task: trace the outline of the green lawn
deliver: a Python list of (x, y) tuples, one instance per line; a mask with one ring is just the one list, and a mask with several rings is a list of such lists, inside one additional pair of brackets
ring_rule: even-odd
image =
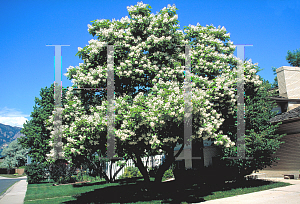
[(7, 174), (0, 174), (1, 177), (12, 178), (16, 178), (25, 176), (27, 175), (21, 175)]
[(241, 183), (229, 183), (222, 185), (212, 185), (205, 184), (199, 185), (195, 183), (188, 184), (175, 181), (170, 181), (154, 187), (153, 182), (147, 186), (144, 184), (142, 179), (129, 179), (114, 183), (106, 184), (103, 182), (92, 182), (83, 184), (65, 185), (55, 186), (51, 183), (29, 184), (27, 190), (25, 200), (25, 204), (58, 203), (184, 203), (199, 202), (238, 195), (253, 192), (279, 187), (286, 186), (291, 184), (281, 182), (275, 183), (274, 182), (258, 180), (248, 181)]

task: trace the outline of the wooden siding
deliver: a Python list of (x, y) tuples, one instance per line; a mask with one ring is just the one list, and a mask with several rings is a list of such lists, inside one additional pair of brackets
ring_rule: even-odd
[(274, 164), (271, 169), (283, 171), (283, 170), (288, 171), (296, 171), (300, 170), (300, 158), (299, 160), (300, 152), (300, 134), (291, 134), (293, 135), (288, 135), (280, 139), (286, 143), (282, 144), (280, 148), (275, 155), (276, 156), (280, 158), (280, 159), (277, 164)]
[(297, 134), (299, 133), (300, 135), (300, 119), (298, 118), (296, 119), (291, 119), (282, 123), (279, 127), (277, 131), (278, 134), (289, 134), (287, 135), (293, 134)]

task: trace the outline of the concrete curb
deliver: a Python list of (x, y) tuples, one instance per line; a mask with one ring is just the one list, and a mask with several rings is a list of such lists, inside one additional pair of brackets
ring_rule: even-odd
[(13, 185), (6, 190), (0, 197), (0, 204), (3, 197), (5, 197), (6, 193), (7, 194), (13, 189), (14, 185), (15, 185), (19, 182), (21, 181), (16, 181)]
[(28, 185), (27, 181), (23, 179), (23, 180), (18, 181), (7, 190), (0, 198), (0, 204), (23, 204), (27, 189), (27, 185)]

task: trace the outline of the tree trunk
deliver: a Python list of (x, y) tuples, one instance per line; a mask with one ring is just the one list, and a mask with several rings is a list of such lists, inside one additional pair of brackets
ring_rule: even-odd
[[(116, 178), (115, 178), (120, 171), (126, 166), (126, 162), (125, 164), (121, 165), (119, 169), (114, 173), (113, 180), (115, 181)], [(127, 163), (127, 160), (126, 161)]]
[(144, 166), (142, 161), (140, 157), (140, 155), (139, 157), (136, 153), (135, 156), (136, 157), (135, 159), (132, 155), (132, 160), (133, 160), (136, 166), (136, 168), (137, 166), (143, 176), (145, 182), (148, 183), (150, 182), (150, 178), (148, 172), (147, 173), (147, 168)]
[[(88, 158), (89, 161), (94, 165), (96, 169), (99, 169), (100, 173), (101, 176), (104, 177), (104, 178), (108, 184), (110, 181), (110, 180), (107, 175), (105, 171), (103, 169), (101, 165), (101, 161), (100, 163), (100, 167), (97, 166), (93, 161)], [(100, 157), (99, 160), (100, 162)]]
[(113, 182), (112, 170), (112, 166), (114, 162), (111, 160), (110, 171), (109, 169), (110, 173), (110, 180), (109, 178), (110, 182)]
[(164, 174), (166, 170), (168, 170), (172, 164), (175, 160), (175, 158), (179, 156), (183, 149), (184, 145), (182, 145), (177, 154), (174, 157), (174, 150), (172, 149), (169, 150), (167, 155), (165, 156), (167, 156), (165, 162), (161, 165), (160, 166), (155, 176), (155, 183), (160, 183), (162, 180)]
[(171, 159), (166, 159), (165, 161), (159, 168), (155, 175), (155, 183), (159, 183), (161, 182), (165, 171), (170, 167), (172, 163)]

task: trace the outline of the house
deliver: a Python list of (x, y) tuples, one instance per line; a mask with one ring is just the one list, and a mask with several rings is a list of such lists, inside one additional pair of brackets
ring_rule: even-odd
[(274, 156), (279, 157), (280, 159), (277, 164), (275, 163), (270, 167), (268, 167), (263, 170), (259, 171), (259, 173), (265, 173), (269, 177), (283, 177), (283, 175), (294, 175), (294, 178), (299, 178), (300, 171), (300, 161), (298, 157), (300, 152), (300, 67), (296, 67), (282, 66), (275, 71), (277, 72), (278, 84), (279, 96), (270, 98), (275, 100), (278, 105), (279, 106), (272, 111), (278, 111), (278, 115), (277, 115), (269, 121), (272, 123), (282, 122), (277, 131), (278, 134), (288, 134), (281, 139), (285, 143), (281, 145), (279, 149)]

